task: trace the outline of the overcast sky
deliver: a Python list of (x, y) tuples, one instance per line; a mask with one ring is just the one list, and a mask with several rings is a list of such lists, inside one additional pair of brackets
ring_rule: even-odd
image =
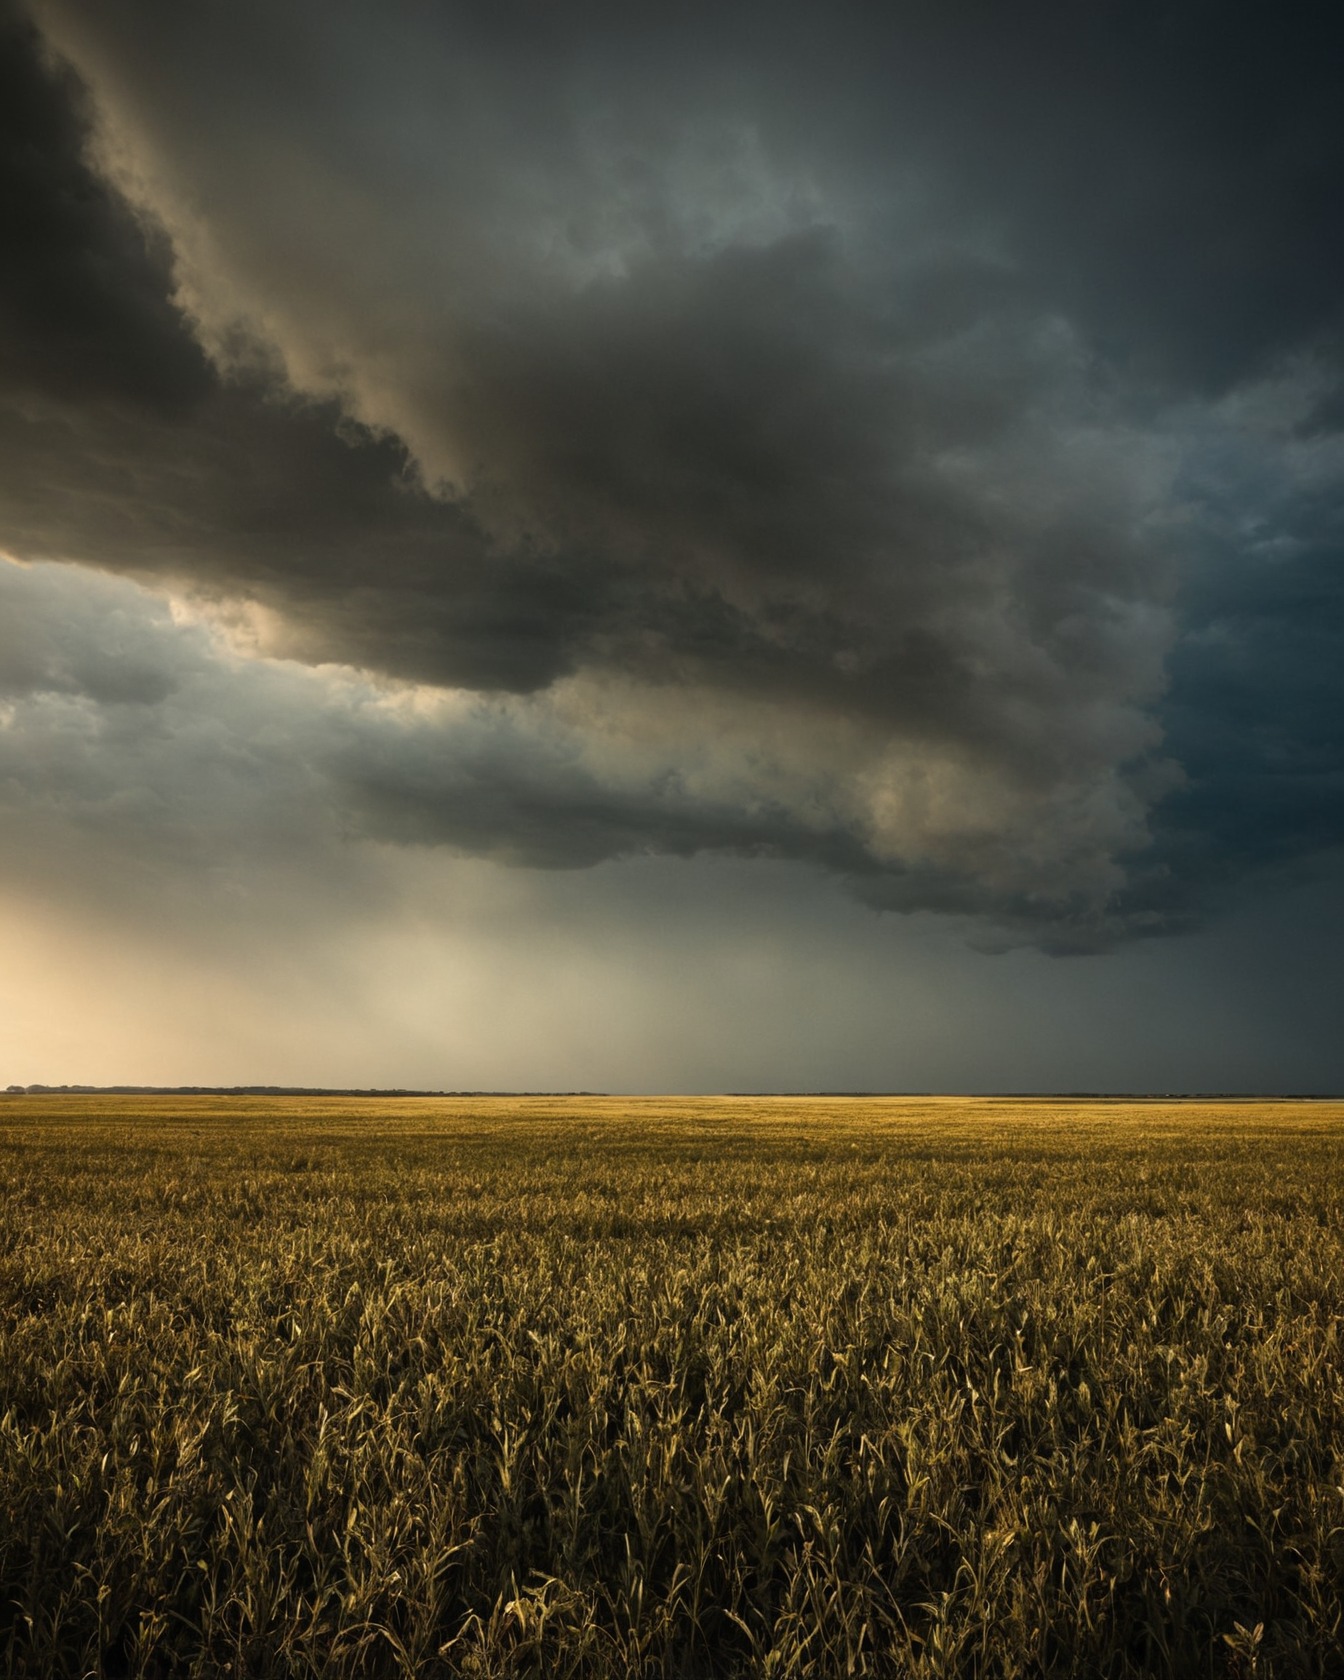
[(0, 0), (0, 942), (0, 1083), (127, 1080), (620, 1089), (1340, 1089), (1344, 1082), (1344, 429), (1344, 16), (1336, 7), (1169, 4), (439, 3), (429, 0)]

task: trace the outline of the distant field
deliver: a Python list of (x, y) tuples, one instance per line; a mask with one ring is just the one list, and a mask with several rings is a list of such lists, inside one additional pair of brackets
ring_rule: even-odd
[(1344, 1104), (926, 1100), (65, 1098), (0, 1096), (0, 1658), (11, 1676), (1336, 1676), (1344, 1674)]

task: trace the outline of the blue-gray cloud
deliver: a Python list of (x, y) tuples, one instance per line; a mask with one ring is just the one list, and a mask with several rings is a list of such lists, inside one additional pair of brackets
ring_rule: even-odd
[[(1255, 872), (1338, 840), (1339, 295), (1341, 139), (1331, 113), (1339, 26), (1296, 8), (1271, 40), (1226, 20), (1213, 63), (1200, 9), (952, 8), (906, 17), (808, 7), (663, 10), (160, 5), (148, 0), (43, 0), (3, 29), (11, 97), (0, 168), (18, 239), (0, 269), (0, 543), (16, 555), (119, 570), (196, 602), (266, 653), (479, 696), (478, 709), (399, 721), (277, 688), (272, 758), (320, 765), (311, 821), (354, 833), (556, 867), (640, 852), (718, 849), (805, 859), (843, 875), (872, 904), (974, 913), (1012, 939), (1072, 950), (1184, 926)], [(57, 635), (43, 663), (23, 639), (0, 642), (9, 687), (163, 715), (166, 670), (62, 650)]]

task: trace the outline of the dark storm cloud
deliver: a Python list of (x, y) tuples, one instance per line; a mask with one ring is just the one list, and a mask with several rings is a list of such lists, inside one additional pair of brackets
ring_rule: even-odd
[(222, 385), (173, 301), (168, 240), (90, 170), (88, 98), (72, 72), (49, 60), (32, 25), (10, 7), (0, 14), (0, 340), (1, 544), (25, 558), (76, 558), (144, 575), (191, 579), (203, 590), (303, 606), (313, 653), (350, 658), (415, 676), (522, 690), (547, 682), (569, 662), (568, 646), (588, 613), (581, 565), (564, 574), (544, 561), (493, 553), (461, 511), (416, 493), (401, 445), (343, 423), (336, 408), (292, 401), (263, 377)]
[(1344, 497), (1338, 494), (1323, 508), (1293, 507), (1274, 531), (1285, 552), (1269, 557), (1215, 551), (1192, 575), (1185, 604), (1187, 632), (1171, 656), (1171, 693), (1164, 709), (1168, 745), (1188, 769), (1187, 783), (1160, 813), (1159, 851), (1170, 854), (1180, 879), (1196, 866), (1207, 887), (1225, 898), (1247, 872), (1328, 851), (1344, 832)]
[(0, 381), (10, 401), (34, 392), (76, 403), (90, 399), (111, 400), (172, 415), (206, 393), (212, 383), (208, 364), (171, 304), (167, 243), (136, 219), (124, 200), (90, 172), (83, 156), (88, 124), (85, 92), (71, 72), (44, 60), (37, 31), (11, 5), (0, 9), (0, 211), (5, 235), (0, 244)]
[[(1219, 389), (1265, 370), (1276, 357), (1311, 345), (1338, 359), (1344, 300), (1338, 280), (1344, 261), (1344, 224), (1337, 212), (1344, 161), (1344, 128), (1338, 117), (1338, 85), (1344, 65), (1344, 19), (1336, 7), (1313, 5), (1220, 7), (1197, 0), (1128, 4), (931, 7), (907, 80), (917, 84), (914, 123), (900, 126), (926, 134), (971, 202), (992, 207), (1030, 288), (1051, 297), (1123, 372), (1168, 389)], [(899, 9), (893, 9), (892, 44), (904, 33)]]
[(294, 408), (257, 388), (215, 387), (186, 414), (168, 415), (87, 400), (75, 407), (30, 395), (0, 403), (0, 445), (7, 463), (1, 497), (6, 548), (30, 559), (72, 559), (192, 587), (206, 597), (246, 599), (296, 615), (278, 650), (316, 659), (345, 659), (415, 678), (523, 691), (546, 683), (571, 662), (571, 647), (594, 610), (580, 565), (570, 573), (524, 554), (495, 554), (471, 520), (450, 506), (431, 501), (405, 480), (405, 453), (392, 442), (341, 434), (331, 409)]
[(153, 595), (120, 579), (84, 576), (69, 567), (0, 565), (0, 803), (7, 817), (6, 867), (11, 877), (25, 853), (66, 855), (70, 834), (100, 837), (96, 856), (84, 864), (100, 880), (113, 853), (157, 866), (190, 857), (201, 871), (238, 859), (328, 854), (340, 837), (436, 845), (547, 869), (584, 867), (621, 853), (659, 850), (686, 855), (711, 845), (740, 851), (803, 851), (835, 864), (863, 864), (862, 852), (842, 833), (812, 835), (784, 806), (745, 811), (733, 802), (689, 798), (673, 778), (613, 773), (588, 759), (583, 732), (550, 715), (536, 716), (537, 701), (439, 700), (377, 685), (346, 669), (321, 671), (232, 655), (216, 630), (174, 614)]
[[(1333, 117), (1340, 26), (1295, 9), (1272, 32), (1195, 7), (770, 8), (224, 6), (51, 0), (33, 8), (61, 70), (10, 16), (5, 194), (16, 227), (3, 267), (0, 542), (22, 558), (67, 558), (152, 579), (247, 618), (262, 650), (501, 695), (496, 723), (332, 734), (324, 758), (354, 830), (543, 864), (585, 863), (622, 852), (720, 847), (806, 857), (847, 874), (874, 904), (971, 910), (1062, 948), (1182, 923), (1198, 878), (1324, 843), (1337, 828), (1332, 763), (1318, 723), (1334, 630), (1302, 630), (1337, 553), (1335, 469), (1307, 483), (1282, 465), (1299, 435), (1328, 433), (1338, 396), (1341, 127)], [(1275, 485), (1250, 511), (1184, 467), (1213, 435), (1242, 436)], [(1282, 414), (1227, 409), (1237, 393), (1277, 381), (1289, 392)], [(1273, 714), (1277, 746), (1243, 745), (1237, 707)], [(1292, 795), (1269, 798), (1269, 762), (1293, 762)], [(1271, 581), (1263, 549), (1271, 528), (1290, 544)], [(1261, 793), (1252, 816), (1235, 788), (1253, 762)]]

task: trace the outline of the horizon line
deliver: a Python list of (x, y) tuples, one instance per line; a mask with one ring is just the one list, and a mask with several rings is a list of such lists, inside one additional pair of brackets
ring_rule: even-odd
[(808, 1089), (636, 1092), (577, 1089), (515, 1089), (499, 1088), (447, 1089), (256, 1084), (241, 1085), (61, 1084), (32, 1083), (27, 1085), (11, 1084), (0, 1091), (0, 1096), (53, 1095), (240, 1096), (402, 1098), (545, 1097), (588, 1098), (793, 1098), (838, 1099), (929, 1098), (948, 1099), (1065, 1101), (1076, 1100), (1113, 1101), (1135, 1100), (1344, 1101), (1344, 1093), (1331, 1091), (1291, 1091), (1115, 1089), (1003, 1089), (972, 1091), (917, 1089)]

